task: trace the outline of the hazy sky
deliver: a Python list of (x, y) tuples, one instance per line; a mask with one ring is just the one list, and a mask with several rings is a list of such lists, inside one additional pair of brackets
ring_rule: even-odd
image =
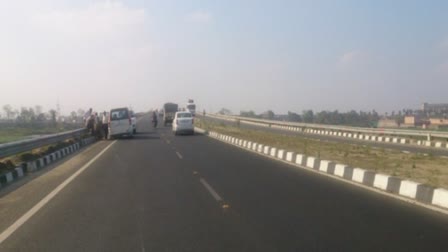
[(379, 111), (419, 107), (422, 102), (448, 102), (448, 1), (375, 0), (369, 1), (315, 1), (252, 1), (248, 0), (222, 1), (156, 1), (140, 0), (114, 1), (58, 0), (20, 1), (0, 0), (0, 105), (10, 104), (16, 107), (42, 105), (45, 110), (55, 107), (58, 100), (64, 113), (81, 108), (108, 109), (119, 106), (132, 106), (139, 111), (161, 106), (166, 101), (185, 103), (188, 98), (194, 98), (198, 107), (216, 111), (223, 106), (235, 112), (251, 109), (260, 112), (271, 109), (278, 113), (308, 109), (321, 110), (375, 109)]

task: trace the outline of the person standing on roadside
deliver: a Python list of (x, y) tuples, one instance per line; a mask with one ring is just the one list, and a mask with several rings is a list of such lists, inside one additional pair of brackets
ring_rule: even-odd
[(85, 126), (89, 133), (89, 134), (94, 135), (95, 125), (95, 116), (92, 112), (92, 108), (90, 108), (85, 114), (84, 116)]
[(96, 111), (94, 114), (94, 135), (99, 139), (103, 138), (102, 137), (103, 131), (102, 121), (100, 117)]
[(108, 112), (104, 111), (102, 117), (102, 124), (104, 135), (104, 139), (107, 139), (108, 137), (108, 120), (107, 113)]
[(158, 121), (158, 117), (156, 112), (154, 110), (152, 118), (153, 126), (155, 128), (157, 128)]
[(86, 126), (87, 128), (88, 122), (91, 118), (92, 112), (92, 108), (91, 108), (84, 114), (84, 118), (83, 116), (85, 126)]

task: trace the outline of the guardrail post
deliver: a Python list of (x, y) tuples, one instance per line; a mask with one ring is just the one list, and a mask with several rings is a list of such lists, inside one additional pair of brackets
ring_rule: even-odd
[(427, 137), (427, 141), (431, 141), (431, 134), (428, 134)]

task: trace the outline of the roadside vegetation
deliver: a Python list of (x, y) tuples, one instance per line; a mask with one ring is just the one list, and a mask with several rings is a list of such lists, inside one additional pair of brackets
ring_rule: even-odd
[(76, 111), (71, 112), (70, 116), (62, 116), (54, 109), (49, 110), (48, 112), (44, 112), (42, 106), (37, 105), (37, 106), (28, 108), (24, 107), (16, 109), (9, 105), (5, 105), (2, 107), (3, 111), (3, 115), (0, 119), (0, 144), (30, 138), (34, 136), (57, 133), (69, 130), (80, 128), (82, 125), (82, 116), (84, 115), (84, 111), (80, 108), (77, 113)]
[(233, 125), (228, 125), (198, 118), (195, 121), (196, 126), (210, 131), (214, 131), (235, 137), (303, 154), (317, 157), (323, 160), (330, 160), (339, 163), (348, 165), (352, 167), (357, 167), (395, 176), (405, 179), (427, 184), (436, 187), (441, 187), (448, 188), (448, 158), (421, 154), (407, 154), (397, 150), (372, 148), (370, 146), (322, 141), (314, 139), (310, 139), (303, 136), (294, 136), (268, 132), (260, 130), (250, 130), (240, 128), (238, 122)]
[(61, 125), (58, 127), (44, 127), (40, 128), (24, 127), (16, 126), (18, 127), (11, 126), (7, 126), (0, 124), (0, 144), (10, 142), (31, 138), (33, 136), (52, 134), (70, 130), (76, 129), (80, 127), (79, 125), (65, 124), (67, 125)]
[[(81, 139), (70, 139), (54, 144), (38, 148), (31, 151), (19, 154), (6, 158), (0, 159), (0, 174), (10, 171), (24, 163), (36, 160), (52, 153), (59, 150), (69, 146), (79, 141)], [(80, 138), (82, 139), (90, 136), (87, 134), (83, 136)]]
[[(375, 110), (366, 112), (361, 111), (359, 112), (353, 110), (348, 112), (331, 111), (327, 111), (313, 112), (313, 110), (304, 110), (301, 115), (290, 111), (285, 115), (275, 115), (272, 110), (270, 110), (258, 115), (252, 111), (241, 111), (239, 116), (245, 117), (262, 119), (277, 120), (283, 120), (291, 122), (298, 122), (322, 124), (337, 125), (342, 125), (364, 127), (376, 127), (379, 120), (380, 120), (380, 116)], [(404, 118), (400, 111), (400, 115), (395, 116), (395, 113), (393, 119), (399, 121), (400, 121)], [(223, 114), (223, 109), (219, 113)]]

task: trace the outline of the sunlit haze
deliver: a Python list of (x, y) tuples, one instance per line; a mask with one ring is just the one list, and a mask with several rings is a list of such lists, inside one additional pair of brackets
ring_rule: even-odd
[(188, 98), (194, 99), (199, 108), (215, 112), (224, 107), (238, 114), (240, 110), (252, 110), (260, 112), (270, 109), (277, 113), (292, 111), (300, 112), (305, 109), (324, 110), (368, 110), (387, 111), (419, 107), (422, 102), (445, 102), (448, 91), (448, 1), (193, 1), (49, 1), (0, 1), (0, 86), (0, 105), (9, 104), (15, 107), (41, 105), (47, 110), (55, 108), (58, 101), (63, 113), (91, 107), (98, 111), (120, 106), (131, 106), (137, 111), (146, 111), (171, 101), (184, 105)]

